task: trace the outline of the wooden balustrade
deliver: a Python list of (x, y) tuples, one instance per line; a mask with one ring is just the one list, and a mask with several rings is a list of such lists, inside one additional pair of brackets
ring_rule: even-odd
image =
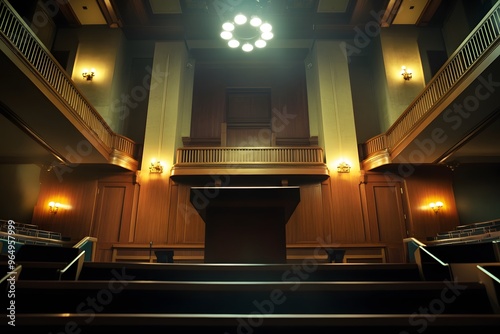
[(87, 131), (97, 138), (112, 151), (112, 149), (118, 150), (130, 157), (133, 158), (135, 153), (135, 144), (132, 140), (114, 133), (106, 122), (99, 113), (77, 88), (71, 78), (18, 14), (6, 1), (0, 0), (0, 39), (4, 41), (17, 55), (26, 65), (32, 67), (38, 75), (40, 79), (46, 83), (61, 99), (65, 104), (74, 117), (79, 118), (87, 127)]
[[(433, 108), (439, 100), (446, 96), (453, 87), (480, 61), (482, 56), (491, 48), (495, 46), (500, 36), (500, 3), (497, 2), (490, 11), (450, 57), (440, 70), (408, 107), (387, 131), (385, 134), (377, 136), (369, 140), (365, 144), (365, 153), (367, 157), (380, 151), (385, 150), (390, 150), (398, 145), (412, 130), (412, 129), (424, 119)], [(381, 136), (385, 137), (386, 143), (381, 147)]]

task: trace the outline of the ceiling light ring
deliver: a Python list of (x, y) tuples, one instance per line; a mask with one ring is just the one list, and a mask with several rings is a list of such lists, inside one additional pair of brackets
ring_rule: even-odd
[(247, 16), (240, 13), (237, 13), (232, 21), (226, 21), (222, 26), (221, 38), (227, 41), (229, 47), (233, 48), (237, 48), (241, 46), (242, 50), (248, 52), (253, 50), (254, 46), (257, 48), (264, 48), (267, 44), (268, 41), (274, 37), (272, 30), (272, 25), (268, 22), (264, 21), (259, 15), (253, 14), (248, 20)]

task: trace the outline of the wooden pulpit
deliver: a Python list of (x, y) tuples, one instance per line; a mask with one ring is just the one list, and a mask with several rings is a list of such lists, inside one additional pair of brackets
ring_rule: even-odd
[(286, 263), (286, 224), (300, 201), (300, 186), (266, 186), (264, 187), (191, 187), (190, 192), (190, 201), (205, 222), (205, 247), (204, 258), (206, 263)]

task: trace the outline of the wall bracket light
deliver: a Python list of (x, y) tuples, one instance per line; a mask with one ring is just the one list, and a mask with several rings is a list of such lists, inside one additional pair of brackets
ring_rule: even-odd
[(435, 214), (436, 212), (436, 215), (443, 206), (443, 203), (439, 201), (434, 203), (434, 202), (429, 204), (429, 207), (434, 210)]
[(150, 166), (149, 169), (150, 173), (153, 174), (159, 174), (163, 173), (163, 167), (160, 161), (152, 161)]
[(403, 77), (405, 81), (409, 81), (412, 77), (412, 73), (411, 70), (408, 69), (404, 66), (402, 66), (402, 70), (401, 74)]
[(83, 78), (87, 80), (88, 81), (92, 81), (92, 80), (95, 75), (95, 69), (91, 69), (89, 72), (87, 69), (84, 69), (82, 73)]
[(57, 203), (52, 201), (50, 202), (49, 203), (49, 207), (50, 213), (55, 214), (58, 212), (60, 205), (60, 203)]
[(340, 173), (350, 173), (351, 167), (348, 163), (344, 162), (341, 162), (337, 167), (337, 172)]

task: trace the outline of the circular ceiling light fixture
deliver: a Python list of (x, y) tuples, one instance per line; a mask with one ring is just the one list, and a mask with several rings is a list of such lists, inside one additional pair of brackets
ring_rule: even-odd
[(256, 48), (263, 48), (267, 45), (267, 41), (271, 40), (274, 36), (272, 32), (272, 24), (265, 22), (257, 15), (251, 15), (250, 18), (240, 12), (234, 16), (233, 20), (223, 23), (222, 27), (222, 31), (220, 34), (221, 38), (227, 41), (229, 47), (233, 48), (237, 48), (241, 46), (241, 49), (246, 52), (250, 52)]

